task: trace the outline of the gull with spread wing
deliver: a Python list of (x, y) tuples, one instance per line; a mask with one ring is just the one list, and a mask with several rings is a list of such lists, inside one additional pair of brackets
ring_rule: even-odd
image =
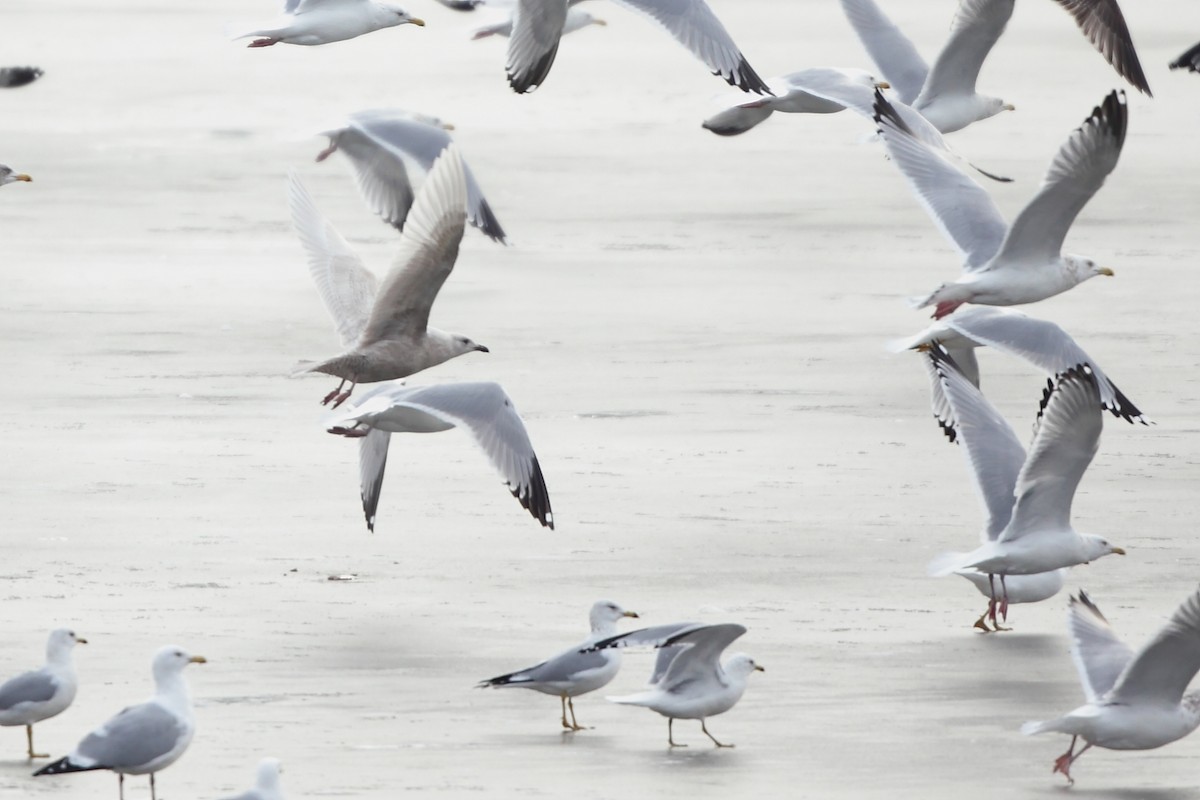
[[(1092, 746), (1116, 750), (1145, 750), (1157, 748), (1182, 738), (1200, 726), (1200, 692), (1184, 693), (1200, 667), (1200, 589), (1181, 604), (1164, 627), (1136, 653), (1121, 641), (1093, 601), (1083, 592), (1071, 598), (1068, 619), (1072, 656), (1086, 697), (1086, 704), (1055, 720), (1025, 723), (1020, 730), (1026, 736), (1050, 731), (1072, 735), (1070, 749), (1055, 761), (1053, 772), (1061, 772), (1071, 784), (1075, 783), (1069, 772), (1074, 762)], [(1087, 744), (1075, 753), (1076, 741), (1082, 738)]]
[[(769, 89), (748, 62), (705, 0), (615, 0), (618, 4), (651, 17), (698, 58), (716, 75), (748, 92), (767, 93)], [(544, 83), (554, 61), (567, 19), (569, 6), (580, 0), (517, 0), (508, 50), (506, 68), (510, 85), (517, 93), (528, 93)]]
[(765, 81), (773, 94), (735, 103), (730, 107), (711, 116), (702, 123), (702, 127), (718, 135), (731, 136), (742, 134), (765, 121), (775, 112), (822, 114), (836, 113), (851, 107), (871, 117), (874, 92), (875, 88), (889, 88), (887, 83), (880, 81), (865, 71), (847, 68), (816, 67), (801, 70)]
[(466, 431), (502, 474), (511, 493), (543, 526), (553, 529), (554, 525), (548, 493), (538, 460), (524, 425), (511, 400), (500, 385), (495, 383), (461, 383), (409, 388), (397, 382), (375, 388), (359, 399), (355, 406), (347, 408), (324, 422), (329, 432), (351, 438), (360, 438), (360, 474), (362, 503), (369, 530), (373, 532), (391, 433), (434, 433), (460, 427)]
[[(317, 155), (316, 160), (322, 162), (336, 151), (345, 155), (353, 168), (358, 188), (368, 206), (391, 226), (402, 232), (415, 196), (414, 180), (427, 177), (436, 159), (453, 142), (448, 133), (454, 127), (437, 118), (399, 109), (376, 109), (352, 113), (341, 126), (321, 133), (329, 139), (329, 145)], [(484, 196), (469, 166), (464, 161), (463, 170), (467, 185), (467, 216), (470, 223), (495, 241), (506, 244), (505, 233)]]
[(1071, 504), (1080, 480), (1097, 451), (1102, 424), (1099, 389), (1088, 365), (1065, 370), (1042, 402), (1037, 429), (1027, 455), (1013, 431), (982, 393), (961, 373), (943, 347), (935, 344), (926, 352), (939, 376), (950, 417), (943, 425), (951, 427), (964, 452), (986, 514), (982, 545), (969, 553), (946, 553), (930, 564), (930, 575), (941, 576), (968, 570), (988, 575), (990, 600), (985, 617), (997, 624), (997, 611), (1003, 620), (1013, 599), (1006, 584), (1010, 575), (1033, 575), (1088, 562), (1109, 554), (1124, 554), (1124, 550), (1093, 534), (1078, 534), (1070, 525)]
[(72, 658), (74, 644), (86, 644), (87, 640), (64, 628), (51, 630), (46, 647), (46, 664), (40, 668), (20, 674), (0, 684), (0, 726), (25, 726), (27, 735), (27, 755), (30, 760), (50, 757), (35, 752), (33, 742), (33, 725), (62, 713), (70, 706), (76, 695), (78, 683)]
[[(407, 217), (398, 252), (390, 272), (377, 290), (375, 278), (336, 230), (320, 214), (296, 174), (291, 175), (289, 198), (294, 226), (307, 253), (310, 272), (346, 350), (334, 357), (299, 370), (293, 375), (317, 372), (341, 378), (339, 386), (325, 397), (322, 404), (333, 402), (335, 408), (347, 399), (357, 383), (386, 381), (405, 377), (465, 353), (489, 350), (460, 334), (447, 333), (427, 325), (430, 311), (440, 289), (454, 267), (465, 226), (468, 193), (464, 165), (455, 147), (450, 146), (437, 158)], [(351, 389), (341, 391), (348, 380)]]
[(373, 0), (286, 0), (283, 17), (269, 25), (235, 36), (236, 39), (257, 37), (247, 46), (253, 48), (266, 47), (281, 43), (306, 46), (315, 46), (349, 39), (381, 29), (406, 24), (425, 26), (424, 21), (411, 15), (398, 6)]
[(934, 318), (941, 319), (964, 303), (1007, 306), (1036, 302), (1065, 291), (1097, 275), (1111, 276), (1113, 272), (1086, 257), (1062, 253), (1062, 244), (1074, 220), (1115, 167), (1125, 139), (1128, 112), (1122, 95), (1114, 90), (1070, 136), (1053, 159), (1037, 194), (1008, 226), (988, 194), (939, 151), (918, 138), (879, 92), (874, 103), (879, 131), (893, 160), (930, 216), (964, 258), (964, 276), (912, 301), (915, 307), (936, 306)]
[(687, 746), (673, 741), (673, 723), (675, 719), (699, 719), (703, 733), (718, 747), (735, 747), (716, 739), (706, 728), (706, 718), (727, 712), (742, 698), (751, 674), (765, 669), (744, 653), (732, 654), (722, 665), (720, 658), (727, 646), (747, 632), (740, 624), (713, 624), (680, 623), (643, 629), (597, 641), (590, 649), (596, 651), (634, 646), (650, 646), (661, 649), (648, 688), (634, 695), (605, 697), (609, 702), (646, 707), (668, 718), (668, 740), (670, 748)]
[[(602, 600), (593, 604), (589, 616), (591, 634), (584, 642), (532, 667), (481, 681), (475, 688), (524, 688), (559, 697), (562, 707), (561, 723), (563, 728), (570, 731), (584, 730), (577, 722), (573, 706), (573, 698), (603, 687), (613, 680), (620, 668), (621, 658), (617, 651), (591, 649), (596, 642), (607, 639), (615, 633), (617, 622), (623, 618), (638, 618), (635, 612), (625, 610), (615, 602)], [(571, 717), (570, 723), (566, 718), (569, 709)]]

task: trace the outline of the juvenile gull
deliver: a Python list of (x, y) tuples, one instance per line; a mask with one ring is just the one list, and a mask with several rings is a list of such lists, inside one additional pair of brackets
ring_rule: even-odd
[[(591, 635), (583, 642), (531, 667), (482, 681), (475, 688), (524, 688), (559, 697), (562, 708), (561, 724), (564, 729), (576, 731), (585, 729), (577, 723), (573, 706), (574, 697), (602, 688), (615, 677), (620, 667), (620, 653), (614, 650), (593, 651), (588, 649), (600, 641), (611, 637), (616, 631), (616, 622), (625, 617), (638, 618), (635, 612), (625, 610), (615, 602), (602, 600), (593, 604), (589, 616)], [(567, 720), (567, 709), (571, 713), (571, 721)]]
[(0, 186), (16, 182), (31, 182), (32, 178), (27, 174), (21, 173), (17, 173), (11, 168), (6, 165), (0, 164)]
[[(357, 184), (366, 204), (390, 225), (401, 231), (414, 200), (414, 179), (427, 176), (438, 156), (453, 143), (446, 131), (454, 128), (434, 117), (397, 109), (378, 109), (358, 112), (350, 115), (343, 126), (322, 133), (331, 142), (316, 158), (319, 163), (338, 150), (348, 158), (354, 170)], [(468, 221), (495, 241), (506, 243), (505, 234), (465, 161), (463, 167), (467, 185), (467, 207)]]
[[(333, 402), (335, 408), (347, 399), (357, 383), (399, 379), (468, 352), (488, 352), (487, 348), (459, 334), (447, 333), (427, 325), (432, 304), (454, 265), (465, 226), (467, 193), (464, 166), (455, 147), (449, 147), (439, 156), (412, 205), (393, 266), (377, 291), (375, 278), (336, 230), (320, 215), (298, 177), (291, 175), (290, 198), (293, 224), (307, 252), (310, 271), (345, 349), (342, 354), (292, 374), (319, 372), (340, 378), (342, 383), (322, 400), (323, 405)], [(348, 380), (351, 389), (341, 391)]]
[[(1146, 750), (1160, 747), (1188, 735), (1200, 725), (1200, 692), (1184, 693), (1200, 667), (1200, 591), (1195, 592), (1181, 604), (1164, 627), (1136, 654), (1117, 637), (1111, 626), (1083, 591), (1071, 599), (1068, 618), (1072, 655), (1087, 702), (1059, 719), (1042, 722), (1028, 722), (1020, 728), (1023, 735), (1057, 732), (1073, 735), (1068, 751), (1055, 761), (1053, 772), (1061, 772), (1071, 784), (1070, 767), (1091, 746), (1117, 750)], [(1079, 752), (1074, 751), (1079, 737), (1087, 743)]]
[(703, 733), (718, 747), (735, 747), (717, 740), (706, 728), (706, 718), (726, 712), (738, 702), (745, 691), (749, 674), (765, 669), (744, 653), (734, 654), (722, 664), (719, 657), (730, 644), (748, 630), (740, 624), (722, 624), (708, 625), (684, 623), (649, 628), (609, 637), (595, 643), (591, 649), (601, 652), (613, 647), (652, 646), (661, 649), (647, 690), (631, 695), (605, 697), (609, 702), (646, 707), (668, 718), (668, 741), (670, 747), (687, 746), (673, 742), (673, 723), (675, 719), (700, 719)]
[(912, 301), (915, 307), (936, 306), (934, 317), (940, 320), (965, 302), (1005, 306), (1035, 302), (1065, 291), (1096, 275), (1113, 275), (1112, 270), (1097, 265), (1090, 258), (1062, 253), (1062, 244), (1073, 221), (1115, 167), (1125, 139), (1128, 113), (1122, 95), (1113, 91), (1062, 146), (1051, 163), (1037, 194), (1008, 226), (988, 194), (940, 152), (916, 137), (880, 93), (876, 97), (876, 119), (888, 150), (920, 202), (965, 259), (964, 276)]
[(227, 797), (222, 800), (285, 800), (280, 783), (280, 775), (281, 769), (279, 760), (274, 758), (265, 758), (260, 761), (257, 770), (255, 788), (234, 796)]
[(88, 642), (64, 627), (50, 631), (46, 648), (46, 663), (41, 668), (23, 673), (0, 684), (0, 726), (25, 726), (27, 734), (27, 756), (31, 760), (50, 756), (34, 752), (33, 725), (60, 714), (74, 701), (78, 684), (72, 657), (74, 645)]
[[(704, 0), (616, 0), (618, 4), (651, 17), (712, 70), (714, 74), (748, 92), (767, 93), (769, 89), (746, 60), (722, 24)], [(528, 93), (543, 83), (554, 61), (566, 21), (569, 7), (579, 0), (517, 0), (513, 21), (513, 32), (509, 42), (506, 69), (510, 85), (517, 93)]]
[(0, 88), (17, 88), (33, 82), (43, 75), (43, 70), (37, 67), (25, 66), (9, 67), (0, 68)]
[(181, 671), (191, 663), (207, 663), (203, 656), (193, 656), (177, 646), (166, 646), (159, 650), (151, 663), (156, 692), (147, 702), (126, 708), (85, 737), (69, 755), (38, 770), (35, 776), (107, 769), (119, 775), (119, 798), (123, 799), (124, 775), (150, 774), (151, 800), (156, 800), (154, 774), (174, 763), (186, 751), (194, 733), (194, 718), (190, 694)]
[(406, 24), (425, 25), (424, 21), (411, 15), (398, 6), (373, 0), (286, 0), (284, 17), (264, 27), (239, 35), (234, 38), (258, 37), (247, 46), (254, 48), (270, 46), (280, 43), (309, 46), (320, 45), (349, 39), (384, 28)]
[(494, 467), (501, 472), (511, 493), (544, 527), (554, 528), (551, 506), (541, 468), (524, 425), (511, 400), (498, 383), (460, 383), (410, 388), (398, 383), (390, 383), (376, 388), (359, 399), (358, 403), (339, 412), (324, 422), (330, 433), (361, 439), (360, 450), (361, 497), (368, 528), (373, 532), (391, 433), (431, 433), (462, 427), (485, 453)]
[[(1114, 415), (1130, 422), (1148, 423), (1142, 413), (1116, 386), (1093, 359), (1057, 324), (1028, 316), (1018, 311), (993, 307), (975, 306), (963, 308), (937, 321), (915, 336), (890, 343), (889, 347), (896, 351), (907, 349), (925, 350), (935, 342), (945, 347), (958, 368), (976, 387), (980, 386), (979, 371), (974, 348), (986, 346), (1023, 359), (1041, 369), (1052, 378), (1070, 369), (1088, 365), (1099, 385), (1101, 405)], [(935, 415), (953, 442), (953, 427), (948, 424), (946, 402), (936, 370), (931, 366), (932, 402)]]
[(959, 371), (942, 346), (934, 345), (926, 352), (939, 375), (956, 431), (987, 515), (981, 546), (969, 553), (945, 553), (930, 564), (930, 575), (940, 576), (963, 570), (975, 570), (989, 575), (990, 599), (986, 617), (996, 624), (997, 610), (1004, 620), (1011, 599), (1007, 594), (1007, 578), (1014, 575), (1032, 575), (1084, 563), (1114, 553), (1123, 555), (1125, 551), (1097, 535), (1076, 533), (1070, 525), (1071, 504), (1078, 484), (1096, 452), (1102, 425), (1098, 386), (1089, 367), (1073, 368), (1060, 375), (1042, 406), (1034, 439), (1027, 455), (1012, 429), (978, 389)]

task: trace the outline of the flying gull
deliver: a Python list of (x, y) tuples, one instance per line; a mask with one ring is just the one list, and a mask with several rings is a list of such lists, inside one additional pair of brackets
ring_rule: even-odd
[[(595, 651), (587, 649), (615, 634), (617, 621), (625, 617), (638, 618), (635, 612), (625, 610), (615, 602), (602, 600), (593, 604), (589, 616), (591, 634), (584, 642), (532, 667), (481, 681), (476, 688), (524, 688), (559, 697), (562, 707), (561, 723), (563, 728), (572, 731), (585, 729), (577, 723), (573, 706), (573, 697), (599, 689), (611, 682), (620, 668), (620, 653), (614, 650)], [(569, 708), (571, 716), (570, 723), (567, 718)]]
[[(354, 170), (358, 187), (367, 205), (390, 225), (401, 231), (414, 200), (414, 179), (426, 176), (439, 156), (453, 142), (447, 132), (454, 127), (437, 118), (398, 109), (377, 109), (358, 112), (350, 115), (342, 126), (323, 132), (331, 143), (316, 156), (319, 163), (336, 151), (346, 156)], [(467, 206), (468, 221), (495, 241), (506, 243), (505, 234), (465, 161), (463, 167), (467, 184)]]
[(147, 702), (126, 708), (85, 737), (69, 755), (38, 770), (35, 776), (98, 770), (111, 770), (119, 775), (119, 797), (123, 800), (124, 775), (150, 774), (151, 800), (155, 800), (155, 774), (174, 763), (186, 750), (194, 733), (194, 718), (190, 694), (181, 671), (191, 663), (207, 663), (203, 656), (193, 656), (177, 646), (168, 646), (160, 649), (151, 663), (156, 692)]
[(285, 16), (264, 27), (237, 35), (236, 39), (256, 37), (248, 46), (252, 48), (272, 46), (278, 43), (311, 46), (346, 40), (381, 29), (404, 24), (425, 25), (424, 21), (411, 15), (398, 6), (373, 0), (286, 0), (284, 12)]
[(982, 393), (963, 375), (941, 346), (935, 344), (927, 352), (939, 375), (958, 437), (985, 509), (986, 520), (981, 546), (968, 553), (945, 553), (930, 564), (930, 575), (940, 576), (968, 569), (988, 574), (990, 595), (987, 617), (996, 624), (997, 612), (1005, 620), (1011, 597), (1007, 595), (1007, 576), (1042, 573), (1083, 563), (1114, 553), (1123, 555), (1125, 551), (1097, 535), (1076, 533), (1070, 523), (1071, 504), (1080, 480), (1097, 451), (1102, 424), (1099, 389), (1092, 371), (1086, 365), (1065, 371), (1043, 401), (1034, 438), (1027, 455), (1013, 431)]
[[(651, 17), (712, 70), (714, 74), (748, 92), (768, 93), (768, 87), (755, 72), (705, 0), (615, 0), (618, 4)], [(566, 21), (569, 6), (579, 0), (518, 0), (515, 10), (506, 66), (510, 86), (518, 93), (529, 93), (544, 82), (554, 61)]]
[(867, 113), (871, 111), (874, 88), (889, 88), (887, 83), (880, 81), (863, 70), (822, 67), (801, 70), (766, 81), (773, 94), (748, 100), (740, 100), (728, 108), (708, 118), (702, 123), (702, 127), (718, 135), (729, 136), (739, 135), (762, 123), (775, 112), (822, 114), (836, 113), (856, 104)]
[(50, 756), (34, 752), (33, 725), (62, 713), (74, 700), (78, 684), (72, 657), (75, 644), (86, 644), (87, 640), (76, 636), (74, 632), (60, 627), (50, 632), (46, 648), (46, 664), (41, 668), (23, 673), (0, 684), (0, 726), (25, 726), (27, 734), (27, 756), (31, 760)]
[[(488, 352), (487, 348), (462, 335), (444, 332), (427, 325), (430, 311), (438, 292), (453, 268), (465, 226), (467, 194), (464, 166), (455, 147), (449, 147), (439, 156), (412, 205), (392, 268), (377, 291), (375, 278), (336, 230), (321, 216), (296, 174), (291, 175), (290, 198), (293, 224), (308, 255), (309, 269), (345, 348), (341, 354), (314, 365), (301, 367), (294, 375), (317, 372), (341, 378), (340, 385), (321, 402), (336, 407), (347, 399), (357, 383), (399, 379), (468, 352)], [(348, 380), (351, 389), (341, 391)]]
[(734, 747), (716, 739), (706, 728), (705, 719), (728, 711), (739, 701), (746, 688), (749, 675), (765, 669), (744, 653), (733, 654), (722, 664), (719, 657), (730, 644), (748, 630), (740, 624), (723, 624), (707, 625), (686, 623), (649, 628), (609, 637), (595, 643), (591, 649), (601, 652), (613, 647), (652, 646), (661, 649), (648, 688), (636, 694), (605, 698), (611, 702), (646, 707), (668, 718), (668, 742), (671, 747), (687, 746), (673, 742), (673, 723), (675, 719), (700, 719), (703, 733), (718, 747)]
[(1125, 138), (1128, 114), (1123, 95), (1114, 90), (1070, 136), (1053, 159), (1037, 194), (1008, 226), (988, 194), (941, 153), (916, 137), (883, 96), (876, 92), (876, 119), (888, 150), (920, 202), (965, 259), (964, 276), (912, 301), (915, 307), (936, 306), (934, 318), (943, 318), (965, 302), (1005, 306), (1035, 302), (1065, 291), (1090, 278), (1114, 273), (1089, 258), (1061, 253), (1062, 244), (1073, 221), (1115, 167)]
[[(477, 40), (493, 36), (510, 37), (513, 29), (513, 21), (517, 0), (508, 0), (501, 2), (494, 0), (485, 3), (481, 0), (472, 0), (477, 5), (493, 6), (504, 11), (504, 16), (496, 22), (477, 28), (473, 33), (472, 40)], [(593, 25), (600, 26), (606, 26), (607, 22), (579, 9), (572, 4), (568, 8), (563, 28), (562, 35), (566, 35)]]
[[(1049, 721), (1025, 723), (1020, 730), (1026, 736), (1050, 731), (1072, 735), (1070, 749), (1055, 761), (1053, 772), (1061, 772), (1071, 784), (1075, 783), (1069, 771), (1074, 762), (1092, 746), (1117, 750), (1145, 750), (1157, 748), (1182, 738), (1200, 726), (1200, 692), (1184, 693), (1200, 667), (1200, 591), (1196, 591), (1181, 604), (1163, 628), (1136, 653), (1121, 641), (1096, 605), (1082, 591), (1070, 601), (1068, 627), (1071, 637), (1071, 652), (1087, 702), (1061, 718)], [(1076, 741), (1082, 738), (1087, 744), (1075, 753)]]
[(462, 427), (485, 453), (494, 467), (501, 472), (511, 493), (544, 527), (554, 528), (551, 506), (541, 468), (525, 427), (511, 400), (500, 385), (495, 383), (459, 383), (409, 388), (398, 382), (377, 387), (359, 399), (356, 405), (344, 409), (324, 422), (330, 433), (360, 439), (360, 472), (362, 501), (368, 529), (373, 531), (379, 501), (391, 433), (431, 433)]

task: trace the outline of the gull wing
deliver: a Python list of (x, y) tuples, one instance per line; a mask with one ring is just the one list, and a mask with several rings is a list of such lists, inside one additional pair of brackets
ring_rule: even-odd
[(983, 62), (1003, 32), (1013, 12), (1015, 0), (962, 0), (956, 13), (949, 37), (933, 64), (920, 94), (913, 103), (918, 110), (937, 97), (945, 95), (974, 95), (977, 78)]
[(58, 681), (46, 670), (35, 670), (18, 675), (0, 685), (0, 711), (9, 711), (24, 703), (38, 703), (47, 701), (53, 698), (58, 686)]
[(750, 65), (716, 15), (704, 0), (615, 0), (618, 4), (650, 16), (661, 25), (678, 41), (708, 66), (713, 73), (745, 91), (760, 94), (771, 94), (769, 88)]
[(323, 302), (333, 321), (342, 346), (350, 346), (357, 340), (366, 326), (376, 294), (377, 280), (336, 229), (318, 211), (310, 195), (295, 171), (289, 173), (289, 202), (294, 228), (305, 250), (311, 275)]
[(156, 703), (150, 702), (126, 708), (82, 740), (69, 757), (71, 762), (86, 767), (108, 768), (118, 771), (124, 768), (144, 766), (172, 751), (189, 732), (175, 715)]
[(567, 15), (567, 0), (518, 0), (513, 12), (512, 31), (508, 44), (506, 70), (510, 86), (518, 93), (526, 93), (532, 91), (543, 83), (554, 61), (560, 42)]
[(1037, 194), (1015, 219), (997, 254), (996, 262), (1033, 265), (1029, 269), (1035, 269), (1059, 257), (1065, 237), (1077, 215), (1103, 184), (1116, 165), (1125, 139), (1128, 115), (1123, 93), (1113, 91), (1070, 136), (1053, 159)]
[(1200, 42), (1187, 50), (1183, 53), (1169, 65), (1171, 69), (1186, 69), (1192, 72), (1200, 72)]
[(1181, 604), (1164, 627), (1133, 658), (1118, 679), (1108, 697), (1109, 702), (1127, 704), (1141, 703), (1172, 707), (1178, 705), (1188, 685), (1200, 668), (1200, 589)]
[(881, 10), (873, 0), (841, 0), (843, 11), (872, 60), (885, 78), (898, 93), (899, 99), (910, 106), (919, 95), (928, 75), (929, 68), (912, 43)]
[(1027, 459), (1016, 484), (1016, 500), (1011, 524), (1000, 540), (1011, 541), (1035, 532), (1059, 532), (1069, 530), (1071, 504), (1080, 480), (1097, 452), (1102, 425), (1099, 390), (1090, 367), (1084, 366), (1066, 371), (1060, 376), (1044, 402), (1038, 427)]
[(14, 88), (26, 85), (33, 82), (43, 75), (43, 70), (37, 67), (25, 66), (9, 67), (0, 68), (0, 88)]
[(983, 504), (987, 520), (984, 529), (984, 541), (994, 541), (1009, 523), (1014, 504), (1014, 489), (1027, 456), (1011, 427), (977, 388), (959, 370), (944, 347), (935, 343), (927, 352), (928, 360), (936, 371), (947, 404), (952, 415), (952, 423), (973, 475), (974, 485)]
[(1084, 591), (1080, 591), (1079, 595), (1070, 597), (1068, 617), (1068, 629), (1071, 640), (1071, 652), (1087, 701), (1093, 703), (1108, 693), (1133, 657), (1133, 651), (1120, 640), (1106, 619)]
[(1117, 72), (1131, 84), (1148, 96), (1152, 94), (1135, 49), (1124, 17), (1116, 0), (1055, 0), (1058, 4), (1068, 12), (1091, 43)]
[(719, 660), (721, 655), (730, 644), (746, 632), (745, 626), (728, 623), (702, 626), (685, 631), (667, 639), (662, 646), (667, 647), (690, 644), (673, 658), (659, 682), (662, 689), (668, 691), (684, 683), (696, 680), (712, 679), (720, 681), (723, 675)]
[(359, 458), (360, 492), (364, 514), (369, 532), (373, 532), (381, 493), (391, 433), (372, 428), (359, 442)]
[(466, 188), (463, 162), (455, 146), (446, 149), (435, 163), (411, 209), (392, 268), (380, 287), (367, 325), (359, 342), (360, 346), (388, 339), (420, 336), (424, 334), (433, 302), (454, 266), (465, 226)]
[(875, 120), (893, 161), (907, 180), (918, 201), (932, 218), (935, 224), (965, 258), (964, 270), (975, 271), (987, 264), (996, 253), (1004, 239), (1007, 226), (991, 198), (982, 188), (947, 159), (943, 153), (920, 139), (879, 91), (875, 91)]

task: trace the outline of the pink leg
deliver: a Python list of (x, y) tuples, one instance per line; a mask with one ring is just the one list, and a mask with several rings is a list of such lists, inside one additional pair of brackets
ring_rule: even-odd
[(941, 319), (951, 313), (964, 303), (964, 301), (945, 301), (937, 303), (932, 319)]
[(323, 161), (331, 155), (338, 149), (336, 142), (331, 141), (331, 143), (317, 155), (315, 161), (319, 163)]
[(1000, 579), (1003, 596), (1000, 606), (1000, 614), (1003, 621), (1007, 622), (1007, 612), (1009, 603), (1008, 599), (1006, 583), (1006, 576), (1002, 574)]
[(356, 385), (355, 383), (352, 383), (349, 389), (337, 395), (331, 408), (337, 408), (350, 397)]
[(256, 48), (272, 46), (278, 42), (279, 40), (271, 38), (259, 38), (251, 42), (247, 47)]
[(995, 589), (995, 578), (994, 574), (989, 574), (989, 578), (990, 596), (988, 608), (988, 617), (994, 625), (997, 625), (997, 599)]
[(1069, 772), (1070, 768), (1079, 757), (1091, 747), (1090, 743), (1086, 745), (1077, 753), (1073, 753), (1077, 738), (1073, 735), (1071, 745), (1065, 754), (1056, 759), (1053, 773), (1062, 773), (1068, 781), (1068, 785), (1073, 785), (1074, 781)]
[(324, 397), (321, 402), (322, 405), (327, 405), (338, 397), (342, 389), (346, 382), (343, 378), (337, 388)]

